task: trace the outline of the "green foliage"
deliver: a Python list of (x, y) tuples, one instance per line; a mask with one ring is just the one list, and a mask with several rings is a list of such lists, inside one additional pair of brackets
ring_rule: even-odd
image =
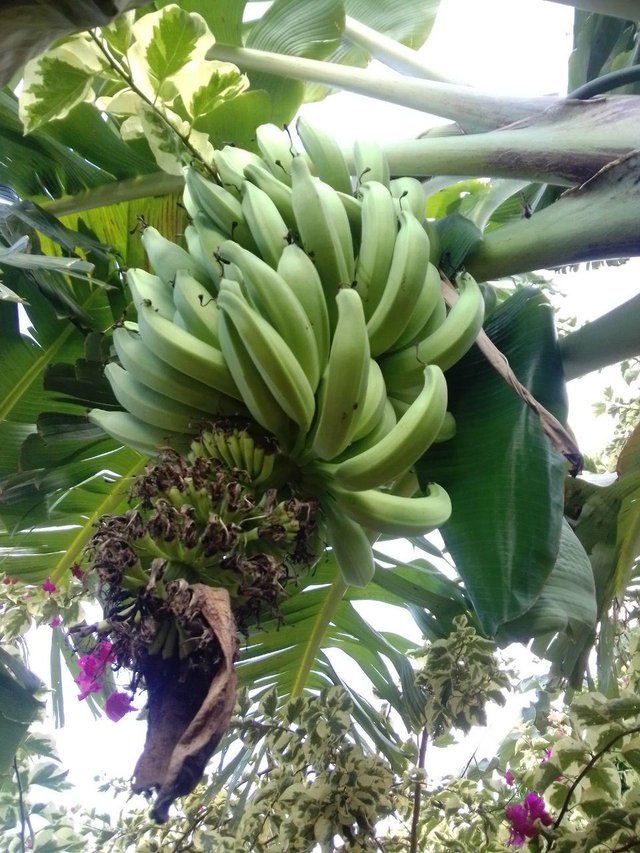
[(416, 656), (425, 658), (423, 666), (416, 676), (416, 683), (425, 692), (424, 726), (432, 737), (437, 737), (454, 728), (467, 732), (475, 725), (486, 725), (485, 703), (489, 700), (501, 705), (506, 701), (503, 692), (509, 685), (509, 676), (502, 671), (496, 658), (494, 644), (478, 635), (474, 628), (467, 623), (466, 617), (455, 617), (455, 629), (446, 639), (436, 640)]

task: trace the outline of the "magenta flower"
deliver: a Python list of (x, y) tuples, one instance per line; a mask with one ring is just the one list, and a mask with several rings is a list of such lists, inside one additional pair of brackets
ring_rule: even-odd
[(56, 591), (56, 587), (54, 583), (48, 578), (41, 584), (42, 590), (50, 594)]
[(543, 757), (540, 762), (542, 764), (546, 763), (550, 758), (552, 754), (552, 748), (548, 748), (544, 750), (544, 752)]
[(80, 688), (79, 700), (83, 700), (91, 693), (101, 691), (103, 684), (102, 679), (108, 663), (113, 660), (112, 644), (106, 640), (101, 640), (90, 654), (78, 657), (77, 664), (81, 672), (74, 680)]
[(540, 833), (540, 824), (547, 826), (551, 825), (552, 819), (546, 810), (544, 800), (532, 791), (525, 796), (523, 803), (510, 805), (505, 810), (506, 820), (511, 824), (509, 833), (508, 844), (515, 847), (522, 847), (526, 840), (534, 837)]
[(110, 720), (117, 722), (126, 714), (137, 709), (131, 704), (132, 700), (125, 692), (113, 692), (107, 698), (105, 704), (105, 713)]
[(61, 618), (59, 615), (55, 615), (49, 622), (49, 626), (52, 628), (58, 627), (61, 623)]
[(515, 778), (510, 769), (507, 769), (504, 774), (504, 778), (505, 782), (506, 785), (511, 786), (515, 783)]

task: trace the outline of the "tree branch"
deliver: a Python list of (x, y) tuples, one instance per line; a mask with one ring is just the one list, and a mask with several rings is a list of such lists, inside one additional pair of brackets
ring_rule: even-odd
[[(418, 849), (418, 827), (421, 805), (422, 783), (420, 779), (415, 782), (414, 792), (409, 853), (417, 853)], [(422, 731), (420, 742), (417, 768), (423, 772), (425, 765), (426, 753), (428, 741), (428, 732), (426, 728)]]
[(606, 742), (604, 746), (596, 753), (592, 757), (575, 779), (569, 788), (564, 802), (556, 820), (553, 825), (553, 830), (557, 829), (564, 817), (568, 809), (572, 797), (577, 787), (600, 758), (619, 740), (628, 735), (640, 733), (640, 725), (631, 729), (622, 731)]

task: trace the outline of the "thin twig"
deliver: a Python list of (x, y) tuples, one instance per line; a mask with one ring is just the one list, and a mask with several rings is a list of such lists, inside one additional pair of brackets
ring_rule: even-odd
[[(422, 783), (420, 779), (415, 782), (414, 793), (409, 853), (417, 853), (418, 847), (418, 825), (421, 805)], [(428, 732), (425, 727), (421, 735), (419, 750), (418, 762), (417, 766), (419, 770), (424, 770), (428, 740)]]
[(190, 141), (188, 136), (177, 130), (154, 101), (149, 98), (135, 83), (131, 74), (110, 52), (102, 40), (98, 38), (94, 30), (89, 30), (89, 35), (106, 59), (111, 68), (124, 80), (134, 93), (138, 95), (156, 114), (169, 129), (177, 136), (193, 158), (199, 162), (210, 178), (217, 181), (217, 175), (210, 165), (205, 162), (200, 154)]
[(557, 829), (568, 809), (570, 801), (577, 787), (597, 761), (619, 740), (626, 736), (640, 732), (640, 725), (632, 729), (623, 731), (619, 733), (612, 738), (596, 753), (592, 757), (575, 779), (569, 788), (564, 802), (557, 818), (553, 826), (554, 829)]
[(31, 840), (31, 847), (33, 847), (35, 839), (33, 829), (28, 816), (26, 813), (24, 805), (24, 796), (16, 757), (14, 755), (13, 766), (16, 778), (16, 782), (18, 790), (18, 800), (20, 815), (20, 847), (21, 853), (26, 853), (25, 838), (25, 826), (28, 827)]

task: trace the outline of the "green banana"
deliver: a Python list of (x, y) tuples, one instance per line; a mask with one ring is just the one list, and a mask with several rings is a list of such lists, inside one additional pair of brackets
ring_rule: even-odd
[(220, 260), (230, 260), (241, 270), (244, 280), (244, 291), (259, 314), (267, 320), (279, 334), (291, 350), (303, 371), (313, 391), (317, 388), (320, 377), (321, 366), (316, 341), (312, 327), (301, 303), (281, 276), (264, 261), (233, 241), (227, 241), (220, 246)]
[(242, 185), (242, 208), (244, 216), (256, 244), (264, 261), (275, 269), (282, 253), (288, 242), (289, 230), (275, 204), (265, 192), (250, 182), (245, 180)]
[(288, 445), (292, 424), (268, 388), (248, 352), (240, 335), (222, 311), (219, 323), (219, 332), (221, 348), (234, 380), (242, 395), (242, 399), (254, 420), (275, 436), (282, 445)]
[(256, 141), (263, 158), (272, 174), (280, 181), (290, 186), (291, 162), (296, 153), (293, 149), (291, 138), (285, 131), (273, 124), (266, 123), (257, 127), (256, 132)]
[(292, 193), (290, 185), (290, 176), (287, 182), (279, 179), (268, 170), (252, 165), (245, 167), (245, 178), (266, 193), (272, 200), (289, 229), (296, 230), (296, 223), (292, 203)]
[(172, 284), (178, 269), (185, 269), (199, 279), (207, 278), (195, 259), (184, 249), (166, 238), (153, 226), (145, 226), (141, 238), (142, 243), (154, 273), (167, 285)]
[[(344, 228), (350, 233), (348, 222), (342, 203), (338, 200), (341, 216), (337, 212), (337, 206), (327, 206), (327, 195), (321, 188), (321, 182), (312, 176), (306, 163), (302, 157), (296, 157), (292, 162), (292, 201), (297, 227), (304, 249), (311, 257), (318, 270), (325, 293), (331, 324), (335, 322), (335, 296), (340, 286), (350, 284), (353, 276), (353, 270), (350, 266), (349, 257), (345, 253)], [(324, 185), (332, 193), (336, 193), (328, 185)]]
[[(344, 451), (331, 462), (332, 466), (339, 464), (343, 461), (359, 454), (371, 447), (375, 445), (394, 428), (397, 422), (397, 418), (391, 401), (387, 398), (380, 418), (368, 434), (357, 440), (350, 443)], [(334, 468), (331, 467), (332, 477)]]
[(439, 367), (431, 365), (425, 369), (423, 389), (393, 429), (373, 447), (341, 463), (334, 472), (335, 479), (341, 485), (350, 489), (363, 490), (385, 485), (400, 476), (424, 454), (439, 434), (446, 414), (447, 398), (447, 384), (443, 373)]
[[(219, 270), (216, 266), (213, 258), (206, 255), (204, 247), (197, 229), (193, 223), (185, 227), (184, 236), (188, 251), (195, 261), (200, 269), (204, 273), (201, 277), (203, 283), (211, 293), (216, 293), (218, 286), (220, 277)], [(196, 214), (200, 217), (204, 214)]]
[(331, 346), (327, 368), (320, 385), (318, 415), (312, 438), (312, 447), (315, 454), (322, 459), (329, 460), (341, 453), (351, 441), (356, 416), (365, 399), (370, 365), (370, 350), (367, 336), (362, 302), (356, 291), (350, 288), (341, 288), (336, 298), (338, 318)]
[(187, 376), (160, 359), (145, 346), (139, 334), (120, 327), (113, 331), (113, 343), (116, 354), (121, 365), (139, 382), (158, 393), (172, 397), (185, 405), (200, 409), (210, 415), (235, 416), (243, 416), (247, 414), (246, 409), (240, 401), (216, 391), (212, 388)]
[(355, 141), (353, 154), (355, 173), (358, 187), (369, 181), (375, 181), (381, 183), (388, 188), (390, 183), (390, 172), (388, 162), (380, 144), (370, 139)]
[(440, 305), (443, 307), (438, 326), (446, 315), (446, 306), (442, 297), (440, 277), (437, 268), (429, 262), (426, 269), (426, 273), (414, 311), (404, 331), (396, 341), (389, 349), (390, 352), (408, 347), (426, 337), (425, 329), (429, 320)]
[(301, 115), (296, 122), (296, 129), (307, 154), (311, 160), (317, 174), (320, 179), (337, 190), (347, 194), (352, 192), (350, 172), (341, 149), (331, 135), (312, 123)]
[(384, 292), (391, 265), (397, 232), (397, 219), (392, 197), (384, 185), (376, 181), (370, 181), (360, 187), (361, 201), (361, 233), (360, 246), (355, 268), (355, 276), (356, 286), (364, 305), (365, 316), (368, 320), (377, 306)]
[(220, 149), (215, 149), (213, 159), (222, 186), (239, 198), (241, 191), (241, 185), (244, 180), (244, 168), (251, 164), (264, 167), (266, 163), (257, 155), (244, 149), (233, 146), (227, 145)]
[(174, 306), (170, 286), (163, 281), (157, 276), (140, 269), (131, 268), (127, 272), (127, 284), (132, 296), (133, 302), (136, 307), (142, 304), (150, 306), (163, 317), (169, 319), (173, 316)]
[(373, 577), (375, 570), (375, 564), (371, 544), (367, 535), (361, 526), (343, 513), (338, 507), (334, 505), (332, 499), (327, 499), (322, 506), (325, 519), (328, 540), (345, 583), (358, 587), (364, 587)]
[(220, 229), (226, 236), (239, 242), (252, 251), (258, 251), (243, 214), (241, 203), (234, 195), (224, 188), (206, 179), (191, 167), (186, 167), (185, 172), (185, 181), (188, 188), (203, 212), (207, 215), (216, 228)]
[(187, 443), (184, 437), (150, 425), (141, 421), (127, 412), (93, 409), (88, 412), (88, 418), (106, 433), (124, 445), (133, 449), (145, 456), (156, 456), (161, 449), (171, 447), (176, 450), (185, 450)]
[(141, 338), (146, 347), (160, 359), (186, 375), (231, 397), (240, 398), (239, 391), (233, 380), (223, 355), (219, 350), (178, 327), (173, 323), (155, 313), (152, 308), (142, 305), (138, 312), (138, 321)]
[(284, 412), (298, 425), (304, 435), (309, 431), (315, 412), (315, 403), (313, 391), (305, 374), (296, 357), (282, 337), (246, 300), (238, 283), (222, 279), (218, 307), (226, 314), (238, 333), (263, 380)]
[(338, 506), (354, 520), (365, 527), (374, 531), (397, 537), (423, 535), (432, 531), (446, 522), (451, 514), (451, 502), (446, 490), (437, 484), (430, 484), (429, 493), (425, 496), (407, 498), (378, 490), (352, 491), (331, 484), (330, 491), (335, 497)]
[[(220, 244), (229, 238), (211, 222), (208, 216), (200, 210), (193, 219), (193, 226), (198, 236), (202, 256), (204, 257), (210, 277), (214, 281), (216, 293), (219, 287), (219, 283), (222, 276), (222, 267), (216, 257)], [(185, 237), (187, 234), (187, 229), (185, 229)]]
[(377, 361), (370, 359), (367, 387), (363, 403), (356, 415), (351, 438), (352, 443), (357, 441), (370, 433), (379, 421), (383, 414), (387, 399), (386, 388), (383, 376)]
[(411, 177), (401, 177), (390, 181), (390, 189), (392, 196), (398, 201), (398, 211), (409, 209), (421, 224), (425, 220), (426, 212), (426, 200), (423, 187), (421, 183), (418, 179)]
[[(352, 197), (345, 194), (337, 192), (328, 184), (318, 179), (318, 189), (321, 200), (324, 204), (325, 208), (335, 227), (338, 238), (347, 267), (348, 283), (352, 284), (355, 270), (354, 248), (350, 222), (344, 200)], [(358, 202), (354, 197), (353, 204), (357, 206)]]
[(398, 216), (399, 228), (394, 247), (391, 266), (386, 284), (379, 302), (367, 323), (367, 329), (372, 355), (377, 356), (387, 352), (404, 331), (412, 318), (421, 292), (429, 257), (429, 239), (419, 222), (410, 211), (402, 211)]
[(316, 342), (319, 366), (325, 365), (328, 358), (330, 343), (330, 333), (328, 312), (321, 281), (317, 269), (307, 254), (297, 244), (291, 243), (284, 248), (277, 266), (277, 272), (289, 286), (300, 302), (311, 325)]
[(219, 314), (215, 300), (203, 285), (185, 271), (179, 271), (176, 276), (173, 292), (173, 300), (176, 308), (185, 323), (186, 329), (201, 340), (219, 349), (219, 340), (217, 332), (218, 318)]
[(134, 379), (130, 373), (115, 363), (108, 363), (105, 368), (105, 374), (120, 405), (135, 417), (149, 425), (177, 433), (197, 433), (208, 416), (204, 412), (189, 408), (169, 397), (152, 390)]
[(388, 389), (393, 392), (397, 389), (410, 387), (418, 381), (425, 364), (438, 364), (444, 371), (457, 362), (472, 346), (482, 326), (484, 311), (484, 303), (481, 289), (471, 276), (464, 272), (457, 279), (462, 288), (461, 294), (443, 322), (433, 333), (415, 345), (391, 354), (381, 360), (381, 366)]

